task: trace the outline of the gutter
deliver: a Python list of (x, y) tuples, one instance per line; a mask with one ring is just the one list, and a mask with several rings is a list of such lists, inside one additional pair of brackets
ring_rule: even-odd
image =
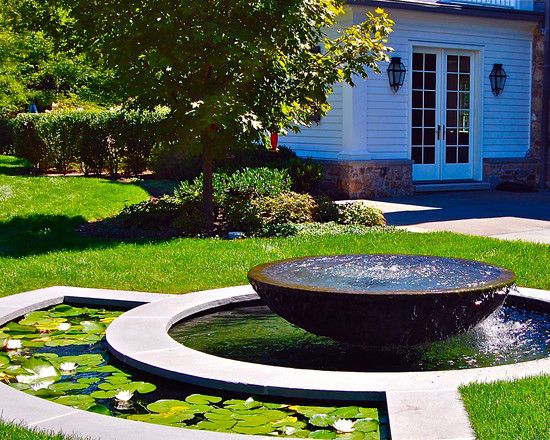
[(419, 2), (388, 0), (346, 0), (347, 4), (362, 6), (381, 7), (385, 9), (396, 9), (417, 11), (438, 13), (449, 14), (457, 16), (467, 16), (482, 17), (498, 19), (539, 22), (544, 14), (537, 11), (525, 11), (495, 8), (474, 5), (470, 5), (447, 3)]
[(548, 169), (549, 130), (550, 104), (550, 17), (550, 0), (546, 0), (545, 5), (544, 38), (544, 55), (543, 80), (541, 122), (541, 136), (540, 159), (541, 166), (539, 186), (542, 189), (546, 188)]

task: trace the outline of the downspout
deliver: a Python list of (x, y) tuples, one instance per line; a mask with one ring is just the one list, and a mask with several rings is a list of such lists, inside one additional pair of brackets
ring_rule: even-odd
[(545, 7), (544, 34), (544, 55), (543, 80), (541, 122), (541, 150), (540, 154), (541, 166), (540, 180), (539, 185), (541, 189), (546, 188), (546, 184), (548, 169), (549, 128), (550, 108), (550, 22), (550, 0), (545, 0)]

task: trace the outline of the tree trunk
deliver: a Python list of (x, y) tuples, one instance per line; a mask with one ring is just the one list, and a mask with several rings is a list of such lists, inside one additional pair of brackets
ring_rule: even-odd
[(214, 226), (214, 220), (213, 183), (213, 155), (211, 141), (207, 136), (202, 136), (202, 160), (203, 182), (203, 214), (205, 231), (209, 233), (213, 232)]

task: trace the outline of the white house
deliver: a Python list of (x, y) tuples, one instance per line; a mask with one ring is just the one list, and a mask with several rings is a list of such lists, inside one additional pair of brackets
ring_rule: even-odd
[[(367, 80), (360, 80), (355, 88), (339, 85), (331, 97), (332, 111), (316, 125), (303, 129), (301, 133), (282, 138), (281, 143), (290, 146), (301, 156), (321, 160), (326, 166), (325, 186), (334, 193), (350, 197), (372, 197), (404, 194), (424, 190), (489, 188), (503, 179), (533, 177), (537, 174), (539, 136), (533, 136), (540, 118), (541, 68), (536, 53), (542, 50), (540, 23), (543, 17), (533, 0), (443, 0), (351, 1), (343, 24), (362, 21), (367, 11), (382, 6), (396, 23), (388, 44), (395, 49), (391, 56), (400, 58), (406, 72), (403, 85), (396, 91), (391, 87), (386, 71), (388, 64), (381, 66), (383, 74), (374, 74)], [(490, 76), (493, 72), (507, 75), (503, 91), (492, 88)]]

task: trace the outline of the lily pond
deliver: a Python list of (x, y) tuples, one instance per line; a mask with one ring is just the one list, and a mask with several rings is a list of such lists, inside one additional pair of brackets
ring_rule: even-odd
[(223, 395), (155, 377), (145, 375), (119, 363), (110, 355), (104, 338), (107, 326), (123, 312), (62, 304), (44, 310), (31, 312), (22, 318), (0, 327), (0, 380), (23, 392), (61, 404), (110, 416), (177, 427), (245, 434), (300, 438), (367, 440), (389, 440), (389, 430), (386, 410), (382, 407), (354, 405), (346, 402), (346, 406), (338, 406), (331, 402), (285, 402), (277, 399), (269, 400), (253, 396)]

